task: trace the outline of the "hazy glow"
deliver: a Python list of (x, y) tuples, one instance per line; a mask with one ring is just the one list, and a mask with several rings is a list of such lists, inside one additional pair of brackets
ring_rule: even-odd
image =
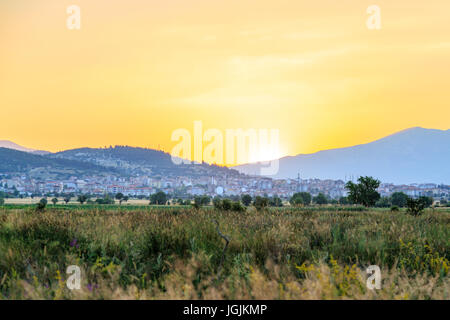
[[(0, 139), (7, 139), (26, 146), (54, 151), (84, 146), (95, 147), (118, 144), (162, 148), (169, 152), (172, 147), (171, 133), (180, 127), (192, 131), (194, 120), (202, 120), (205, 128), (280, 129), (281, 155), (305, 153), (368, 142), (411, 126), (448, 129), (450, 115), (448, 87), (450, 82), (450, 2), (446, 0), (376, 0), (381, 9), (382, 29), (375, 31), (366, 28), (366, 8), (373, 3), (364, 1), (240, 0), (215, 1), (207, 0), (134, 0), (122, 1), (100, 0), (1, 0), (0, 5), (0, 107), (3, 120), (0, 129)], [(66, 29), (66, 7), (76, 3), (81, 7), (82, 27), (78, 32)]]

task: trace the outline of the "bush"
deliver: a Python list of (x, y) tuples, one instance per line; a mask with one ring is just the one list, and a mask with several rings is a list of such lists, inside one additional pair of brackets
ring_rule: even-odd
[(103, 198), (97, 198), (95, 201), (95, 203), (103, 205), (108, 204), (115, 204), (115, 202), (113, 198), (112, 198), (108, 195), (107, 195)]
[(399, 211), (399, 207), (396, 205), (392, 205), (394, 206), (391, 206), (390, 210), (393, 212), (398, 212)]
[(424, 199), (416, 199), (408, 198), (407, 201), (407, 213), (408, 213), (414, 216), (418, 216), (418, 215), (422, 214), (422, 213), (426, 206), (426, 203), (422, 200)]
[(263, 197), (257, 196), (254, 201), (254, 205), (257, 210), (261, 210), (267, 207), (269, 203), (269, 199), (267, 197)]
[(244, 212), (246, 210), (244, 206), (238, 201), (236, 201), (232, 203), (231, 210), (237, 212)]
[(243, 204), (246, 206), (249, 206), (250, 205), (252, 201), (252, 197), (250, 195), (246, 194), (244, 195), (243, 195), (241, 199)]
[(309, 205), (311, 202), (312, 198), (310, 194), (306, 192), (297, 192), (299, 193), (295, 193), (290, 200), (290, 204), (294, 206), (297, 205), (297, 206), (300, 205), (304, 204), (305, 205)]
[(45, 208), (47, 204), (47, 200), (44, 198), (42, 198), (39, 202), (38, 204), (37, 202), (36, 210), (39, 211), (43, 211)]
[(231, 200), (227, 199), (223, 199), (221, 202), (221, 209), (227, 211), (231, 210), (232, 208), (232, 204)]

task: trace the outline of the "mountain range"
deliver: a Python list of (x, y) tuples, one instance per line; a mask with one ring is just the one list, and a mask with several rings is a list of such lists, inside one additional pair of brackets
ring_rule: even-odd
[[(450, 130), (427, 129), (419, 127), (415, 127), (404, 130), (369, 143), (343, 148), (320, 151), (315, 153), (284, 157), (279, 159), (279, 169), (277, 174), (270, 177), (277, 178), (297, 178), (299, 174), (302, 179), (312, 178), (342, 180), (353, 178), (363, 175), (373, 176), (382, 181), (398, 184), (421, 183), (431, 182), (449, 184), (450, 180)], [(260, 171), (261, 163), (253, 163), (233, 167), (242, 173), (257, 175)]]
[(34, 154), (41, 155), (49, 154), (50, 152), (42, 150), (37, 150), (24, 147), (13, 142), (8, 140), (0, 140), (0, 148), (4, 148), (11, 149)]
[[(13, 144), (9, 144), (12, 148), (0, 147), (0, 173), (7, 174), (13, 173), (26, 174), (33, 178), (44, 179), (65, 179), (71, 176), (83, 177), (94, 175), (111, 175), (123, 177), (141, 175), (146, 175), (170, 177), (177, 177), (181, 176), (190, 177), (225, 175), (229, 176), (240, 175), (238, 171), (225, 167), (205, 163), (193, 165), (185, 164), (176, 165), (172, 160), (170, 154), (157, 150), (125, 146), (118, 146), (106, 148), (82, 148), (53, 153), (36, 154), (30, 149)], [(20, 151), (16, 149), (27, 150), (29, 151)]]
[[(315, 153), (284, 157), (279, 159), (279, 172), (271, 178), (297, 178), (299, 174), (302, 179), (311, 178), (343, 180), (365, 175), (373, 176), (382, 181), (398, 184), (407, 183), (424, 183), (429, 182), (450, 184), (450, 130), (425, 129), (420, 127), (413, 127), (369, 143), (343, 148), (320, 151)], [(26, 148), (4, 139), (0, 143), (0, 173), (26, 173), (33, 177), (46, 178), (60, 178), (72, 175), (82, 176), (93, 174), (133, 175), (146, 174), (166, 176), (194, 176), (237, 175), (241, 173), (252, 175), (259, 175), (261, 163), (246, 164), (230, 168), (206, 164), (191, 165), (187, 164), (174, 165), (169, 154), (158, 150), (125, 146), (118, 146), (107, 148), (81, 148), (54, 153)]]

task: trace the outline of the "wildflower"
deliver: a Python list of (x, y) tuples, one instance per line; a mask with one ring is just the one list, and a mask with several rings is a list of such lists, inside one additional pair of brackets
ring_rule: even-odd
[(79, 248), (79, 244), (77, 243), (77, 239), (75, 238), (70, 242), (70, 246), (73, 247)]

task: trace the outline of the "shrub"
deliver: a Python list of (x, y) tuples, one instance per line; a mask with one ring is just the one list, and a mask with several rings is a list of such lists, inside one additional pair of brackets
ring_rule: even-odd
[(236, 201), (232, 203), (231, 210), (237, 212), (241, 212), (245, 211), (245, 207), (238, 201)]
[(398, 212), (399, 211), (399, 207), (396, 205), (392, 205), (394, 206), (391, 206), (390, 210), (393, 212)]
[(261, 210), (267, 207), (269, 203), (269, 199), (266, 197), (262, 197), (258, 196), (255, 198), (254, 205), (257, 210)]
[(217, 196), (213, 198), (213, 202), (214, 208), (219, 210), (222, 209), (222, 202), (220, 198), (220, 197)]
[(227, 199), (223, 199), (221, 202), (221, 209), (227, 211), (231, 210), (232, 208), (232, 204), (231, 200)]
[(47, 204), (47, 200), (44, 198), (42, 198), (39, 202), (38, 204), (37, 202), (36, 210), (39, 211), (43, 211), (45, 208)]
[(408, 213), (414, 216), (418, 216), (418, 215), (422, 214), (423, 211), (426, 205), (426, 203), (421, 199), (416, 199), (408, 198), (407, 201), (407, 213)]
[(291, 205), (300, 205), (304, 204), (305, 205), (309, 205), (311, 202), (312, 198), (310, 194), (306, 192), (297, 192), (299, 193), (295, 193), (290, 200)]
[(245, 206), (249, 206), (250, 205), (252, 201), (252, 197), (250, 195), (246, 194), (242, 196), (242, 202)]

